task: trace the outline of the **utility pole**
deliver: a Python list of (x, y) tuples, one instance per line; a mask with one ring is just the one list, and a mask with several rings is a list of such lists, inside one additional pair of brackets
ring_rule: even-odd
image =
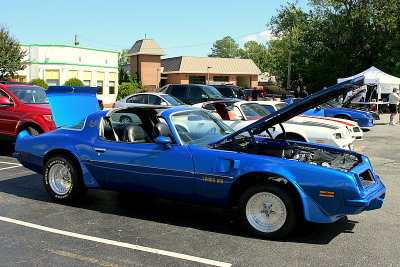
[(287, 81), (287, 89), (290, 89), (291, 85), (291, 65), (292, 49), (292, 34), (293, 28), (292, 26), (289, 38), (289, 43), (288, 60), (288, 65), (287, 70), (288, 68)]
[(79, 45), (81, 43), (78, 41), (77, 34), (75, 34), (75, 43), (74, 41), (75, 46)]

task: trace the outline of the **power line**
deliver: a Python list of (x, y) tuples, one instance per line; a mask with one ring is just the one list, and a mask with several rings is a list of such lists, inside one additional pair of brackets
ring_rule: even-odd
[[(211, 42), (203, 43), (189, 45), (170, 47), (161, 48), (166, 50), (169, 49), (175, 49), (186, 48), (203, 46), (207, 45), (211, 45), (215, 43), (215, 41)], [(127, 47), (119, 44), (114, 44), (97, 41), (93, 40), (80, 36), (79, 35), (80, 39), (85, 40), (92, 42), (110, 46), (114, 46), (126, 48)], [(265, 31), (266, 30), (262, 30), (257, 32), (236, 37), (232, 37), (232, 39), (236, 40), (249, 36), (261, 33)]]

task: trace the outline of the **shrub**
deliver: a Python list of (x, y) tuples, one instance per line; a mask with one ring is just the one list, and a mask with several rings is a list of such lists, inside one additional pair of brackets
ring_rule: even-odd
[(83, 82), (77, 78), (71, 78), (65, 82), (64, 85), (65, 86), (84, 86)]
[(119, 84), (117, 100), (119, 100), (129, 95), (136, 93), (135, 83), (127, 82), (123, 82), (120, 86)]
[(29, 83), (42, 87), (46, 89), (49, 87), (49, 86), (46, 81), (42, 80), (44, 79), (36, 78), (38, 79), (32, 79)]

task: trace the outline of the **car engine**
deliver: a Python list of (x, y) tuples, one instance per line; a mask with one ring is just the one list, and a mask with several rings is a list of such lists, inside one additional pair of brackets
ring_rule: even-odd
[(251, 138), (247, 138), (245, 139), (228, 141), (222, 144), (216, 145), (210, 148), (234, 151), (243, 153), (254, 154), (284, 158), (289, 160), (293, 160), (321, 166), (342, 171), (348, 171), (358, 164), (362, 160), (349, 152), (341, 151), (341, 150), (317, 148), (312, 145), (308, 146), (306, 145), (284, 140), (268, 139), (261, 142), (251, 142)]

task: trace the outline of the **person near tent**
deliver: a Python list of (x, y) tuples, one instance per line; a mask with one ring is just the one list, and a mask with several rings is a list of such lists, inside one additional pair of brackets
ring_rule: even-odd
[[(393, 90), (391, 94), (389, 96), (389, 102), (390, 120), (389, 125), (394, 125), (394, 124), (393, 120), (396, 114), (398, 114), (398, 109), (400, 98), (400, 97), (398, 93), (399, 90), (397, 88), (393, 88)], [(398, 124), (400, 124), (400, 116), (399, 114), (399, 119), (397, 123)]]
[(308, 96), (308, 93), (306, 89), (306, 88), (305, 84), (300, 92), (299, 96), (300, 98), (304, 98)]
[(294, 92), (294, 97), (296, 98), (300, 98), (300, 93), (301, 89), (300, 86), (297, 86), (296, 90)]

